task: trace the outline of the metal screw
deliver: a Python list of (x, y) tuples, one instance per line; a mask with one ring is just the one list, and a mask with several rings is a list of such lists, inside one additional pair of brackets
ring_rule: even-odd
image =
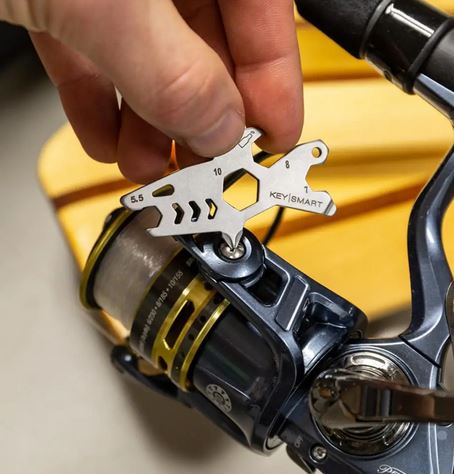
[(240, 242), (236, 248), (231, 248), (226, 242), (222, 242), (220, 246), (220, 251), (222, 255), (223, 256), (229, 260), (238, 260), (242, 258), (245, 254), (246, 250), (244, 244)]
[(326, 458), (328, 453), (327, 452), (326, 448), (320, 445), (316, 445), (312, 447), (311, 452), (311, 457), (315, 462), (319, 463), (323, 462)]

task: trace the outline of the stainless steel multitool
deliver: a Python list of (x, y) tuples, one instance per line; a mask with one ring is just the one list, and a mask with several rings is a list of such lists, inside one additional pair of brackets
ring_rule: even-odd
[[(263, 135), (257, 128), (247, 128), (240, 142), (230, 151), (207, 162), (183, 169), (123, 196), (120, 202), (128, 209), (135, 211), (154, 206), (162, 216), (157, 226), (148, 230), (154, 236), (169, 236), (221, 232), (226, 243), (232, 249), (237, 247), (241, 238), (245, 222), (257, 215), (275, 206), (279, 206), (332, 216), (336, 212), (336, 207), (330, 195), (323, 191), (313, 191), (307, 183), (306, 177), (311, 166), (324, 163), (328, 155), (328, 147), (319, 140), (297, 146), (269, 168), (255, 162), (252, 151), (252, 144)], [(242, 210), (236, 209), (223, 198), (224, 183), (232, 174), (243, 170), (256, 178), (258, 186), (256, 202)]]

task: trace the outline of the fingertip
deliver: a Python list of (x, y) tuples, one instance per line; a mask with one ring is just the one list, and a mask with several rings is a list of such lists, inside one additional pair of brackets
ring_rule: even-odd
[(304, 122), (304, 101), (301, 74), (297, 75), (295, 82), (291, 82), (286, 79), (287, 66), (273, 67), (272, 73), (263, 71), (263, 77), (256, 71), (253, 75), (256, 79), (257, 87), (254, 87), (251, 77), (243, 78), (240, 89), (242, 90), (246, 109), (247, 122), (259, 128), (264, 131), (264, 135), (258, 143), (263, 149), (272, 153), (280, 153), (285, 152), (292, 148), (300, 139)]
[(151, 167), (150, 164), (150, 159), (154, 159), (149, 154), (146, 160), (137, 159), (122, 161), (118, 161), (118, 167), (120, 172), (127, 180), (137, 184), (147, 184), (155, 181), (162, 177), (165, 173), (167, 166), (160, 166), (159, 162), (155, 161)]
[(171, 139), (155, 128), (147, 123), (132, 111), (126, 103), (122, 103), (122, 121), (118, 143), (117, 152), (117, 159), (120, 172), (128, 179), (133, 182), (142, 184), (154, 181), (164, 175), (167, 169), (171, 155), (172, 143)]
[(187, 147), (183, 145), (176, 144), (176, 157), (179, 168), (183, 168), (194, 165), (202, 163), (207, 161), (207, 158), (199, 155), (195, 153)]
[(209, 158), (221, 155), (227, 152), (237, 144), (243, 135), (245, 127), (244, 116), (232, 108), (223, 113), (215, 122), (202, 132), (189, 138), (186, 142), (190, 149), (197, 155)]
[(300, 140), (304, 123), (303, 119), (299, 120), (301, 121), (289, 123), (289, 127), (284, 130), (280, 130), (279, 135), (272, 132), (268, 133), (264, 130), (265, 134), (257, 141), (257, 145), (266, 152), (274, 154), (285, 153), (294, 147)]
[[(235, 66), (235, 81), (244, 101), (247, 123), (262, 129), (266, 135), (257, 143), (271, 153), (286, 152), (296, 144), (300, 138), (303, 122), (303, 84), (300, 59), (292, 5), (292, 1), (278, 2), (271, 0), (219, 0), (227, 36)], [(251, 23), (246, 20), (253, 14), (256, 21)], [(237, 14), (240, 3), (242, 15)]]
[(118, 167), (123, 176), (134, 183), (145, 184), (155, 181), (163, 176), (167, 169), (170, 157), (171, 144), (170, 139), (167, 147), (165, 143), (159, 146), (156, 142), (153, 147), (148, 147), (145, 149), (135, 143), (131, 143), (122, 147), (118, 154)]
[(109, 164), (115, 163), (117, 160), (116, 154), (116, 150), (115, 146), (110, 146), (110, 144), (99, 144), (93, 145), (85, 143), (84, 140), (79, 138), (79, 140), (81, 143), (82, 147), (87, 155), (94, 160), (100, 163)]

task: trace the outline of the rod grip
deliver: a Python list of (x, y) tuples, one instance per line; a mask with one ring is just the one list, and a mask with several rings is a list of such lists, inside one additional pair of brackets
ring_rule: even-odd
[(383, 1), (381, 0), (295, 0), (299, 14), (328, 36), (355, 57), (360, 58), (360, 52), (362, 43), (370, 20), (379, 4)]

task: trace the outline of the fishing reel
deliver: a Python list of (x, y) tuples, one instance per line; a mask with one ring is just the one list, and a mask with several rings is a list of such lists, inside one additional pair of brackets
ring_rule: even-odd
[(156, 224), (157, 214), (153, 208), (139, 212), (117, 211), (111, 218), (88, 262), (82, 293), (85, 304), (100, 306), (116, 317), (130, 330), (129, 345), (135, 355), (125, 348), (118, 348), (113, 352), (114, 362), (127, 372), (145, 382), (144, 375), (138, 373), (137, 356), (148, 361), (163, 374), (146, 378), (146, 384), (201, 411), (243, 444), (259, 452), (267, 452), (280, 445), (279, 428), (284, 421), (289, 397), (322, 361), (351, 337), (361, 337), (366, 318), (357, 308), (300, 272), (261, 245), (253, 235), (246, 231), (241, 240), (241, 255), (233, 257), (224, 251), (223, 239), (212, 234), (197, 238), (185, 236), (175, 240), (169, 237), (152, 237), (146, 232), (150, 225)]
[[(365, 339), (366, 317), (357, 307), (302, 273), (264, 246), (248, 231), (241, 231), (244, 221), (256, 212), (275, 205), (286, 194), (287, 206), (331, 215), (335, 208), (327, 193), (315, 193), (297, 177), (292, 180), (282, 173), (304, 158), (305, 166), (328, 153), (321, 141), (287, 154), (266, 172), (241, 156), (261, 132), (250, 128), (232, 153), (240, 161), (234, 165), (221, 157), (190, 171), (184, 170), (123, 197), (124, 208), (112, 213), (88, 260), (81, 285), (81, 297), (86, 307), (104, 310), (122, 323), (129, 333), (128, 345), (114, 347), (111, 359), (119, 369), (154, 390), (198, 410), (243, 445), (260, 453), (270, 453), (284, 443), (291, 458), (307, 472), (392, 473), (452, 474), (454, 466), (454, 397), (442, 390), (442, 367), (454, 324), (454, 286), (440, 236), (443, 217), (454, 196), (454, 151), (450, 152), (415, 203), (408, 227), (408, 248), (412, 293), (412, 319), (409, 328), (398, 337), (379, 340)], [(447, 65), (454, 64), (454, 25), (450, 18), (423, 3), (407, 0), (386, 1), (303, 0), (299, 6), (301, 13), (352, 53), (367, 58), (405, 91), (418, 94), (450, 118), (454, 115), (454, 77)], [(264, 193), (256, 208), (225, 220), (219, 193), (201, 202), (204, 175), (225, 184), (225, 175), (238, 177), (240, 169), (259, 175)], [(276, 175), (285, 180), (285, 191), (276, 190)], [(305, 200), (295, 193), (293, 185), (306, 188)], [(157, 202), (173, 208), (172, 218)]]

